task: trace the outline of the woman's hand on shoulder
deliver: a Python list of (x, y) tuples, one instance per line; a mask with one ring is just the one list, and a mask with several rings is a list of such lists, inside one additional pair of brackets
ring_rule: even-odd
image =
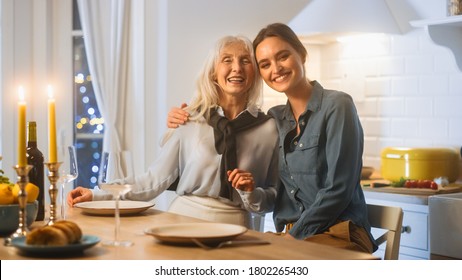
[(188, 106), (186, 105), (188, 104), (184, 103), (178, 108), (179, 107), (174, 107), (169, 111), (167, 119), (167, 127), (170, 128), (176, 128), (180, 125), (184, 124), (188, 121), (189, 117), (189, 113), (184, 110), (184, 108)]
[(227, 171), (228, 179), (229, 182), (231, 182), (233, 188), (248, 192), (252, 192), (255, 188), (255, 182), (254, 182), (252, 173), (243, 170), (235, 169)]
[(67, 197), (67, 202), (69, 206), (72, 206), (77, 203), (88, 201), (92, 201), (93, 199), (93, 194), (91, 190), (87, 188), (81, 187), (79, 186), (70, 192)]

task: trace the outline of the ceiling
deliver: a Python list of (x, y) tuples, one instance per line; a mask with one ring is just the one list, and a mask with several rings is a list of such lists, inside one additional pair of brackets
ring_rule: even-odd
[(168, 0), (169, 22), (169, 26), (178, 27), (184, 30), (184, 35), (201, 33), (205, 32), (210, 33), (218, 33), (221, 37), (225, 34), (242, 34), (252, 38), (256, 35), (259, 30), (269, 23), (278, 22), (288, 23), (294, 17), (311, 1), (309, 0), (247, 0), (232, 0), (227, 1), (219, 0)]

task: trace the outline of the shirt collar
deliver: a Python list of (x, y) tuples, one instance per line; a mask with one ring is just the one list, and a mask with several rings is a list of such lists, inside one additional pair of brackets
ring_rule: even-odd
[[(305, 115), (307, 111), (319, 111), (321, 106), (323, 93), (323, 88), (318, 82), (314, 80), (309, 83), (312, 85), (312, 91), (311, 96), (307, 105), (304, 112), (300, 115), (302, 116)], [(289, 101), (288, 100), (284, 109), (283, 117), (286, 119), (293, 119), (293, 116), (291, 108)]]
[[(237, 115), (236, 117), (237, 117), (244, 112), (247, 111), (254, 117), (256, 118), (258, 117), (258, 113), (260, 110), (255, 106), (250, 106), (248, 107)], [(223, 109), (221, 106), (217, 106), (217, 112), (220, 116), (225, 117)]]

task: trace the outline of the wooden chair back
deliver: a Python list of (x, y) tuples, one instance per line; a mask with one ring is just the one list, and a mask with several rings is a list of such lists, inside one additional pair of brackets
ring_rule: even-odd
[(380, 245), (385, 242), (386, 242), (385, 252), (384, 256), (384, 260), (397, 260), (399, 256), (399, 250), (403, 216), (403, 212), (402, 208), (398, 207), (386, 206), (370, 204), (367, 204), (368, 212), (368, 217), (370, 225), (374, 228), (378, 228), (386, 230), (380, 237), (376, 238), (377, 245)]

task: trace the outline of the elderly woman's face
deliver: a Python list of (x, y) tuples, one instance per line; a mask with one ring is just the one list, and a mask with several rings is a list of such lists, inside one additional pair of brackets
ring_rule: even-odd
[(215, 72), (216, 81), (220, 86), (223, 93), (235, 96), (244, 95), (252, 85), (255, 78), (254, 69), (252, 62), (252, 58), (249, 52), (242, 43), (235, 42), (227, 45), (222, 49), (216, 68), (216, 74)]

